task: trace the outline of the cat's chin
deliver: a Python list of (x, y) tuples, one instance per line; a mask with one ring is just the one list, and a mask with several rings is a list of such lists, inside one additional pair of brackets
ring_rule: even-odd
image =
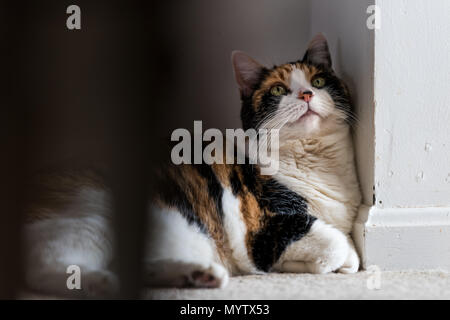
[(310, 120), (312, 118), (316, 117), (320, 118), (319, 114), (311, 109), (308, 109), (307, 111), (294, 122), (294, 124), (298, 123), (302, 123), (302, 122)]
[(286, 137), (289, 139), (306, 139), (313, 138), (320, 134), (321, 129), (321, 118), (315, 111), (309, 110), (296, 120), (284, 127), (282, 131), (283, 135), (282, 136), (282, 140), (284, 135)]
[(313, 139), (319, 137), (320, 135), (320, 130), (312, 128), (305, 128), (304, 126), (296, 125), (295, 126), (291, 126), (285, 130), (282, 130), (280, 134), (280, 140), (284, 141), (291, 140)]

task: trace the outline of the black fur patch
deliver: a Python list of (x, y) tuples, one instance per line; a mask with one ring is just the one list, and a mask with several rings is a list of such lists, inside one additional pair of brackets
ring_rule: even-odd
[(303, 213), (307, 213), (307, 200), (274, 179), (270, 178), (265, 179), (260, 177), (260, 172), (257, 166), (249, 164), (241, 165), (243, 175), (244, 183), (247, 187), (255, 196), (261, 209), (266, 209), (273, 213), (282, 214)]
[(258, 196), (257, 187), (257, 177), (259, 177), (259, 168), (254, 165), (250, 164), (248, 164), (248, 159), (246, 159), (246, 164), (241, 165), (240, 167), (242, 171), (243, 176), (243, 180), (244, 186), (245, 184), (250, 192), (251, 192), (256, 196)]
[[(267, 215), (262, 218), (264, 227), (256, 233), (251, 235), (253, 239), (251, 249), (253, 260), (257, 268), (264, 271), (269, 271), (272, 266), (279, 258), (288, 245), (295, 241), (299, 240), (308, 233), (312, 224), (317, 219), (307, 213), (308, 209), (307, 200), (274, 179), (260, 176), (259, 167), (249, 164), (245, 164), (235, 168), (230, 178), (230, 182), (235, 195), (242, 191), (242, 184), (246, 186), (250, 192), (254, 195), (262, 212), (270, 212), (274, 214), (272, 217)], [(242, 170), (243, 181), (240, 180), (236, 170)]]
[(291, 243), (299, 240), (308, 233), (312, 225), (316, 218), (306, 213), (297, 213), (295, 214), (279, 214), (272, 217), (268, 217), (264, 227), (254, 236), (252, 251), (253, 260), (257, 268), (266, 272), (270, 270), (273, 265), (280, 257), (283, 252), (287, 247)]
[(284, 215), (291, 214), (307, 214), (307, 200), (298, 194), (292, 191), (280, 183), (273, 179), (269, 179), (263, 183), (262, 194), (259, 200), (260, 206), (264, 208), (268, 208), (271, 212)]
[(216, 176), (210, 165), (206, 164), (202, 164), (193, 166), (198, 170), (199, 174), (205, 178), (207, 182), (208, 188), (208, 192), (210, 196), (213, 200), (216, 206), (216, 208), (220, 218), (223, 219), (223, 211), (222, 202), (223, 190), (222, 186)]
[(323, 77), (326, 82), (324, 89), (329, 93), (333, 100), (337, 108), (343, 111), (347, 116), (347, 123), (352, 124), (354, 120), (353, 108), (352, 103), (350, 97), (348, 93), (348, 89), (343, 81), (337, 77), (333, 70), (329, 69), (326, 69), (321, 72), (315, 75), (313, 79), (319, 77)]
[(266, 209), (276, 215), (264, 217), (264, 226), (259, 232), (254, 235), (252, 249), (252, 254), (255, 265), (261, 270), (265, 271), (269, 271), (271, 267), (279, 258), (288, 245), (295, 241), (299, 240), (309, 232), (312, 223), (317, 219), (307, 213), (308, 208), (306, 199), (292, 191), (282, 184), (273, 179), (263, 180), (261, 192), (258, 198), (258, 203), (262, 209)]
[(230, 177), (230, 182), (232, 189), (233, 195), (237, 196), (236, 195), (242, 190), (242, 184), (239, 178), (237, 171), (236, 172), (237, 168), (235, 166)]

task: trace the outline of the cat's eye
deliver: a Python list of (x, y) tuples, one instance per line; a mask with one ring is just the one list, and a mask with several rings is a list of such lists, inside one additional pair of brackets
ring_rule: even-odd
[(326, 82), (324, 78), (322, 77), (317, 77), (319, 78), (315, 78), (312, 82), (312, 85), (317, 88), (321, 88), (324, 87)]
[(286, 89), (282, 86), (278, 85), (279, 86), (275, 86), (271, 88), (270, 93), (274, 96), (280, 96), (285, 94), (286, 93)]

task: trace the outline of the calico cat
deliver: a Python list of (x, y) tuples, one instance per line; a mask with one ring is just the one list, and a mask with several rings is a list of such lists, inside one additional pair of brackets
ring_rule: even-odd
[[(303, 59), (271, 68), (266, 68), (242, 52), (232, 52), (232, 62), (242, 101), (241, 118), (244, 129), (279, 129), (279, 169), (274, 175), (262, 175), (259, 165), (249, 164), (175, 165), (168, 162), (156, 171), (158, 191), (149, 201), (149, 225), (145, 263), (145, 280), (148, 285), (165, 286), (224, 287), (230, 275), (275, 272), (314, 273), (342, 272), (353, 273), (358, 271), (359, 259), (349, 234), (361, 199), (355, 168), (350, 124), (354, 118), (347, 86), (333, 71), (328, 45), (324, 36), (319, 34), (311, 41)], [(28, 213), (30, 218), (25, 228), (28, 267), (26, 280), (31, 288), (54, 293), (66, 293), (67, 265), (81, 266), (84, 293), (89, 296), (117, 290), (117, 280), (110, 268), (113, 257), (108, 186), (95, 174), (78, 172), (69, 174), (48, 176), (40, 180), (47, 188), (46, 196), (35, 202)]]

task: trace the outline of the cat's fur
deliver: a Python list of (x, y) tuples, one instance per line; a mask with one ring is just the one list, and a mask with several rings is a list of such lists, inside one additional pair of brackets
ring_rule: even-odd
[[(145, 260), (145, 278), (148, 285), (219, 287), (226, 285), (229, 275), (271, 272), (299, 272), (322, 273), (332, 272), (353, 273), (359, 269), (359, 259), (349, 235), (356, 212), (361, 200), (355, 169), (350, 126), (352, 115), (348, 90), (345, 85), (333, 72), (327, 43), (323, 35), (317, 35), (311, 42), (303, 60), (267, 69), (241, 52), (233, 53), (232, 60), (242, 99), (242, 119), (244, 129), (255, 128), (280, 129), (279, 171), (271, 176), (260, 175), (259, 166), (250, 164), (176, 165), (167, 163), (157, 171), (158, 193), (150, 201), (148, 242)], [(40, 181), (47, 187), (46, 195), (35, 202), (29, 212), (30, 220), (25, 229), (27, 249), (27, 282), (32, 288), (55, 293), (66, 293), (67, 265), (79, 265), (83, 271), (82, 281), (85, 295), (96, 295), (117, 289), (117, 279), (109, 268), (114, 256), (110, 221), (110, 202), (108, 188), (95, 174), (79, 173), (49, 176)], [(277, 85), (283, 86), (287, 92), (280, 96), (272, 95), (270, 89)], [(310, 83), (319, 76), (325, 79), (325, 86), (319, 90)], [(309, 90), (313, 94), (308, 105), (302, 93)]]

